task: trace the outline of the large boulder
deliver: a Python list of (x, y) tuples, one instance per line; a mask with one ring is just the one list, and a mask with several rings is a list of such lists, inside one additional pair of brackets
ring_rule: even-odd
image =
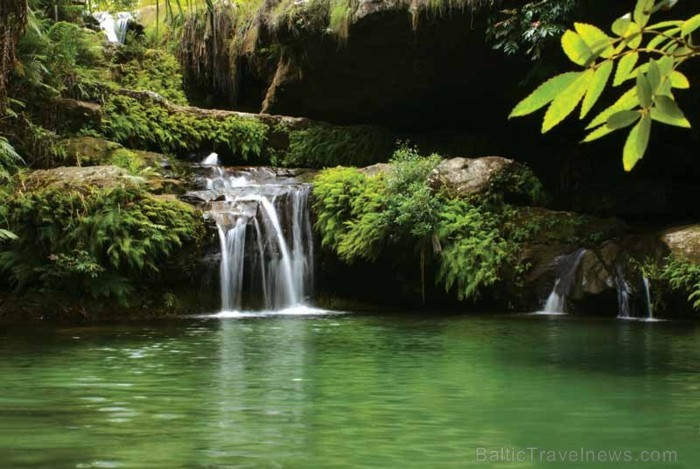
[(671, 228), (663, 232), (660, 236), (661, 240), (674, 256), (686, 259), (691, 262), (700, 264), (700, 224), (695, 224)]
[(528, 168), (512, 160), (496, 156), (489, 156), (477, 158), (456, 158), (446, 159), (440, 162), (430, 175), (429, 184), (435, 190), (443, 190), (449, 197), (461, 198), (484, 194), (490, 191), (497, 192), (512, 200), (526, 201), (529, 203), (538, 202), (541, 196), (541, 184)]

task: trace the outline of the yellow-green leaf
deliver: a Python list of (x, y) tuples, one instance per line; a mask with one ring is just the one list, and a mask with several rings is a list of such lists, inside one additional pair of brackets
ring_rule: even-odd
[(625, 171), (630, 171), (644, 155), (648, 146), (651, 126), (651, 118), (649, 115), (645, 115), (631, 131), (626, 141), (623, 152), (623, 164)]
[(682, 73), (676, 70), (676, 71), (671, 72), (670, 77), (671, 84), (673, 88), (682, 89), (686, 89), (690, 88), (690, 83), (687, 77)]
[(532, 93), (517, 105), (510, 114), (509, 118), (522, 116), (530, 114), (545, 106), (551, 102), (561, 93), (571, 85), (583, 72), (568, 72), (554, 77), (548, 80), (541, 85)]
[(630, 23), (625, 36), (625, 40), (628, 47), (632, 49), (637, 49), (641, 45), (642, 39), (642, 32), (640, 26), (635, 23)]
[(651, 40), (646, 47), (648, 49), (655, 49), (657, 48), (666, 41), (671, 40), (673, 35), (679, 32), (682, 28), (674, 28), (668, 30), (662, 34), (660, 34)]
[(651, 85), (648, 79), (644, 74), (640, 72), (637, 77), (637, 94), (640, 103), (643, 108), (649, 108), (652, 104), (652, 92)]
[(686, 36), (692, 33), (700, 27), (700, 14), (697, 14), (684, 22), (681, 29), (681, 35)]
[(606, 58), (608, 58), (612, 56), (614, 49), (610, 46), (612, 46), (613, 39), (607, 35), (600, 29), (596, 26), (584, 23), (575, 23), (575, 30), (588, 46), (592, 52)]
[(635, 52), (631, 52), (623, 56), (619, 61), (613, 83), (613, 86), (618, 86), (628, 79), (632, 71), (636, 65), (639, 59), (639, 53)]
[(614, 33), (620, 37), (626, 37), (629, 27), (631, 23), (631, 19), (629, 14), (627, 14), (614, 21), (612, 28), (613, 33)]
[(680, 108), (674, 100), (667, 96), (658, 96), (655, 102), (655, 106), (651, 111), (651, 117), (653, 119), (666, 124), (690, 129), (691, 125)]
[(584, 72), (567, 88), (561, 93), (557, 97), (550, 105), (545, 115), (542, 128), (542, 133), (546, 133), (562, 121), (573, 112), (585, 95), (594, 72), (591, 68)]
[(652, 59), (649, 62), (649, 66), (648, 71), (646, 75), (650, 85), (652, 97), (654, 95), (657, 89), (661, 82), (661, 72), (659, 67), (656, 61)]
[(635, 22), (641, 27), (643, 27), (647, 25), (651, 15), (651, 11), (654, 5), (654, 0), (638, 0), (634, 12), (633, 17)]
[(629, 110), (637, 106), (639, 103), (637, 95), (636, 87), (633, 87), (625, 93), (611, 106), (597, 115), (586, 128), (588, 130), (592, 129), (601, 125), (605, 124), (610, 116), (618, 111)]
[(609, 61), (606, 61), (598, 67), (598, 69), (594, 72), (582, 105), (580, 117), (582, 120), (589, 112), (596, 103), (602, 94), (607, 84), (613, 69), (613, 62)]
[(592, 56), (593, 52), (579, 34), (571, 30), (567, 30), (562, 37), (561, 42), (562, 48), (571, 61), (579, 65), (584, 66)]
[(603, 137), (615, 131), (617, 129), (611, 129), (606, 125), (602, 125), (588, 134), (581, 143), (586, 143), (594, 141)]

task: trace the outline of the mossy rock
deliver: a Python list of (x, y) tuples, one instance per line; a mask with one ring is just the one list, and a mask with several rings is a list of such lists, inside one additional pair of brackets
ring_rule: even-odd
[(662, 233), (661, 238), (662, 242), (666, 245), (675, 257), (684, 259), (695, 264), (700, 264), (700, 224), (671, 228)]
[(64, 140), (60, 144), (66, 164), (78, 166), (94, 166), (111, 165), (125, 169), (132, 174), (136, 174), (143, 169), (148, 167), (156, 169), (160, 169), (167, 160), (165, 156), (159, 153), (127, 149), (118, 143), (93, 137), (77, 137)]
[(125, 169), (114, 166), (93, 166), (89, 167), (62, 167), (45, 170), (38, 170), (31, 173), (24, 183), (24, 187), (28, 192), (43, 189), (60, 189), (86, 191), (94, 188), (107, 189), (122, 187), (133, 187), (145, 184), (146, 180), (130, 175)]

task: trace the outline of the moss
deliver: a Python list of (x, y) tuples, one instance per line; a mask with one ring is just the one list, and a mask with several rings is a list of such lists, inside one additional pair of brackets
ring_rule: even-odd
[(236, 155), (245, 161), (262, 156), (269, 129), (268, 125), (256, 119), (231, 115), (221, 118), (214, 116), (199, 115), (183, 112), (176, 112), (156, 103), (151, 105), (127, 96), (115, 95), (109, 98), (105, 104), (106, 119), (101, 130), (105, 136), (133, 148), (145, 149), (182, 154), (208, 147), (223, 153)]
[(288, 166), (322, 168), (340, 165), (362, 166), (378, 162), (387, 161), (392, 152), (393, 140), (391, 134), (379, 128), (368, 126), (360, 126), (338, 127), (319, 125), (302, 130), (294, 130), (289, 133), (289, 147), (283, 159), (282, 164)]
[(118, 63), (113, 66), (113, 74), (115, 82), (122, 87), (137, 91), (149, 91), (157, 93), (172, 103), (179, 105), (187, 105), (188, 101), (183, 90), (183, 80), (179, 64), (174, 56), (162, 50), (147, 49), (136, 53), (124, 63)]

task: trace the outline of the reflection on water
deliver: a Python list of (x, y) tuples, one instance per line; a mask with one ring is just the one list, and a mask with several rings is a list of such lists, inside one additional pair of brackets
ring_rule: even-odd
[(203, 318), (165, 324), (46, 329), (0, 329), (0, 466), (5, 467), (315, 467), (447, 467), (475, 465), (475, 448), (612, 449), (665, 449), (678, 451), (679, 467), (697, 467), (699, 456), (700, 333), (693, 325), (652, 324), (539, 317), (501, 318), (312, 315), (226, 319)]

